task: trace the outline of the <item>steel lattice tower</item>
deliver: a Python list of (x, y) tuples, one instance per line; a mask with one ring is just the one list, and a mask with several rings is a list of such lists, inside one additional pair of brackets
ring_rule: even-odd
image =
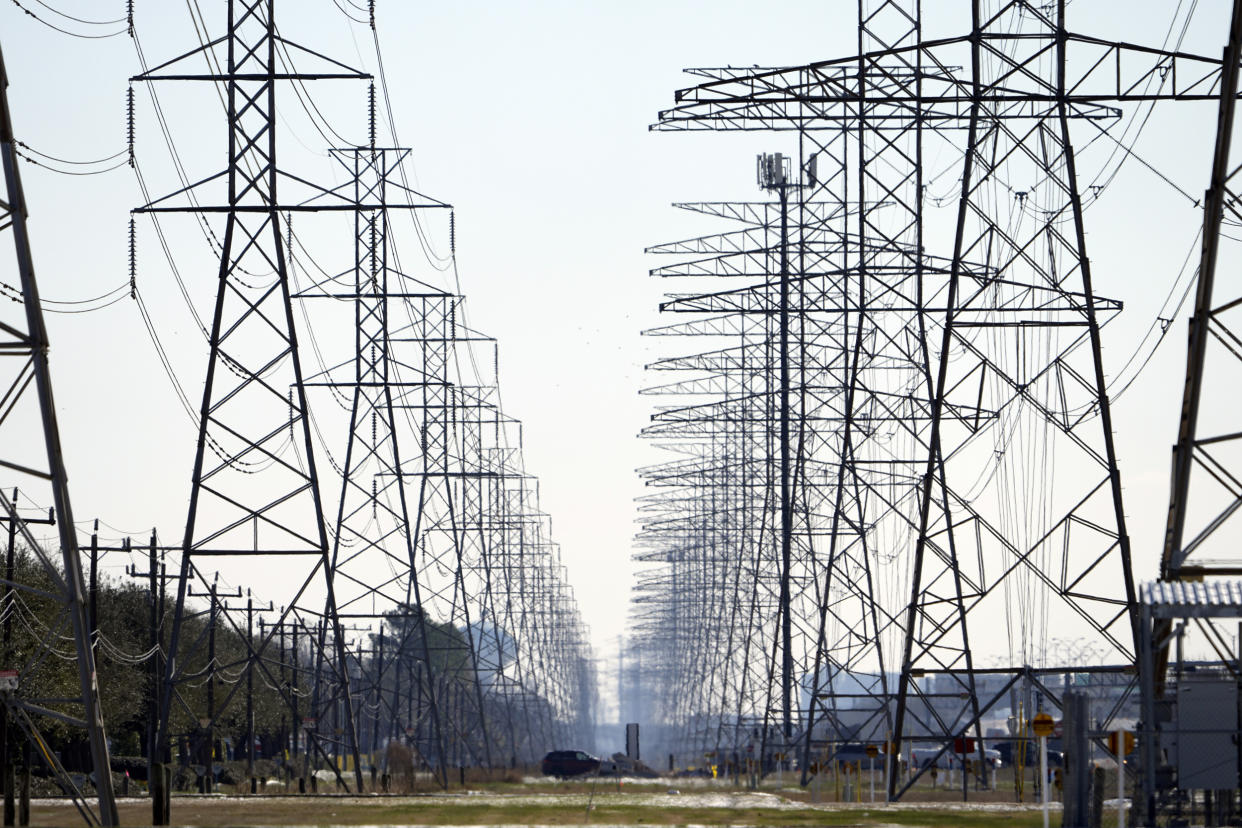
[(460, 297), (443, 294), (421, 297), (409, 326), (398, 337), (414, 346), (422, 373), (416, 398), (407, 402), (415, 411), (421, 453), (399, 470), (415, 508), (414, 535), (418, 548), (423, 610), (465, 632), (467, 641), (450, 655), (456, 660), (453, 683), (440, 689), (452, 694), (442, 702), (453, 712), (444, 714), (446, 762), (490, 764), (490, 746), (480, 684), (472, 607), (480, 594), (468, 589), (467, 580), (478, 533), (470, 529), (480, 524), (478, 492), (481, 457), (476, 436), (482, 418), (499, 415), (458, 381), (454, 367), (458, 348), (468, 348), (474, 341), (492, 341), (458, 329), (456, 318)]
[(1242, 575), (1242, 563), (1224, 528), (1242, 506), (1242, 488), (1239, 475), (1241, 437), (1231, 417), (1220, 412), (1229, 408), (1228, 400), (1219, 397), (1236, 387), (1239, 354), (1238, 289), (1233, 282), (1216, 279), (1223, 263), (1230, 266), (1223, 229), (1232, 221), (1238, 203), (1234, 146), (1240, 57), (1242, 53), (1242, 4), (1234, 3), (1219, 88), (1219, 109), (1209, 189), (1205, 193), (1204, 229), (1194, 310), (1190, 320), (1187, 365), (1177, 440), (1174, 449), (1172, 485), (1160, 574), (1161, 580), (1194, 579), (1209, 575)]
[[(224, 84), (229, 157), (225, 170), (140, 208), (135, 212), (223, 214), (224, 223), (208, 360), (170, 648), (178, 656), (191, 581), (209, 582), (201, 561), (283, 555), (293, 588), (281, 599), (285, 613), (252, 654), (252, 665), (268, 670), (261, 657), (287, 616), (314, 634), (316, 673), (333, 679), (316, 683), (315, 706), (325, 710), (344, 705), (344, 747), (353, 756), (356, 785), (362, 787), (344, 640), (334, 588), (335, 578), (309, 424), (303, 371), (298, 350), (281, 213), (303, 211), (355, 211), (357, 205), (284, 172), (278, 167), (276, 90), (278, 82), (369, 77), (282, 39), (275, 30), (275, 0), (228, 0), (226, 35), (133, 78), (139, 81), (203, 81)], [(168, 660), (159, 744), (167, 750), (172, 705), (185, 674), (185, 658)], [(319, 72), (298, 72), (279, 63), (293, 51), (325, 67)], [(307, 205), (307, 195), (282, 201), (277, 189), (280, 182), (306, 189), (319, 201)], [(215, 182), (228, 188), (222, 203), (204, 203), (203, 191)], [(202, 57), (220, 69), (203, 74), (182, 68), (192, 59)], [(237, 688), (210, 717), (227, 708)], [(321, 743), (312, 742), (326, 759)]]
[[(817, 308), (802, 308), (820, 345), (839, 348), (841, 387), (830, 400), (841, 420), (834, 428), (815, 428), (804, 410), (805, 441), (835, 473), (835, 482), (804, 476), (793, 490), (817, 485), (820, 507), (805, 503), (812, 549), (805, 562), (822, 586), (799, 678), (807, 683), (799, 730), (809, 752), (817, 721), (834, 719), (835, 675), (853, 678), (874, 700), (865, 738), (950, 737), (979, 734), (981, 714), (996, 700), (981, 698), (971, 660), (970, 620), (1004, 608), (1008, 594), (1047, 596), (1124, 661), (1134, 658), (1135, 600), (1100, 347), (1100, 329), (1121, 306), (1096, 296), (1087, 259), (1071, 125), (1100, 130), (1120, 113), (1110, 104), (1139, 101), (1212, 99), (1220, 61), (1077, 36), (1066, 28), (1063, 3), (1041, 11), (1023, 3), (972, 3), (970, 35), (923, 43), (917, 2), (860, 3), (860, 55), (791, 69), (692, 70), (709, 80), (681, 92), (655, 128), (663, 130), (785, 130), (797, 133), (799, 182), (810, 197), (823, 186), (855, 216), (836, 231), (837, 294), (823, 293)], [(961, 189), (943, 201), (956, 207), (949, 249), (929, 249), (924, 143), (958, 139), (966, 132)], [(1037, 445), (1073, 474), (1065, 479), (1028, 458)], [(777, 380), (778, 393), (805, 393), (806, 376)], [(790, 687), (787, 663), (776, 673), (774, 661), (768, 684)], [(854, 609), (838, 584), (861, 584)], [(764, 394), (776, 377), (770, 366), (754, 390)], [(1036, 491), (1040, 507), (1028, 509), (1017, 497)], [(814, 223), (794, 221), (791, 233), (805, 233)]]
[[(118, 819), (112, 783), (110, 758), (98, 688), (93, 643), (87, 621), (84, 583), (50, 379), (48, 334), (45, 326), (27, 224), (28, 218), (7, 94), (8, 78), (0, 51), (0, 165), (5, 183), (0, 203), (0, 228), (11, 240), (21, 301), (8, 305), (0, 321), (0, 354), (4, 355), (5, 376), (0, 418), (7, 433), (1, 465), (21, 483), (28, 497), (50, 497), (60, 548), (59, 564), (34, 537), (15, 500), (0, 493), (0, 503), (12, 537), (18, 536), (34, 558), (45, 583), (14, 582), (13, 561), (9, 560), (3, 598), (6, 613), (15, 611), (14, 601), (50, 602), (54, 611), (46, 638), (18, 648), (12, 647), (7, 629), (4, 638), (5, 669), (17, 671), (13, 685), (0, 690), (3, 708), (1, 749), (10, 750), (11, 726), (22, 732), (36, 755), (68, 794), (88, 824), (117, 825)], [(54, 753), (47, 749), (43, 729), (52, 720), (85, 731), (96, 778), (96, 807), (92, 806)], [(65, 692), (49, 681), (47, 663), (58, 637), (73, 639), (76, 652), (76, 697), (65, 698)], [(16, 429), (32, 425), (41, 432), (42, 440)]]
[[(1242, 432), (1238, 431), (1235, 398), (1239, 381), (1242, 292), (1236, 277), (1237, 257), (1228, 228), (1238, 220), (1237, 156), (1235, 142), (1242, 45), (1242, 2), (1234, 1), (1232, 5), (1219, 83), (1217, 119), (1208, 187), (1203, 198), (1203, 222), (1196, 294), (1188, 328), (1187, 360), (1177, 438), (1174, 444), (1170, 496), (1158, 576), (1161, 582), (1191, 582), (1184, 593), (1228, 594), (1229, 583), (1220, 584), (1220, 578), (1242, 575), (1242, 563), (1229, 529), (1237, 530), (1236, 515), (1242, 504)], [(1141, 813), (1154, 824), (1163, 810), (1181, 812), (1180, 789), (1181, 778), (1164, 779), (1160, 771), (1163, 740), (1183, 726), (1176, 715), (1171, 722), (1158, 712), (1161, 700), (1177, 711), (1179, 688), (1169, 687), (1182, 678), (1180, 661), (1188, 632), (1205, 644), (1226, 664), (1239, 657), (1224, 620), (1200, 609), (1183, 616), (1195, 620), (1175, 627), (1172, 618), (1149, 619), (1141, 631), (1140, 668), (1142, 675), (1144, 733)], [(1236, 605), (1218, 601), (1225, 616), (1236, 614)], [(1179, 665), (1170, 671), (1170, 651), (1176, 643)]]
[[(407, 208), (439, 206), (398, 182), (402, 152), (362, 148), (336, 152), (348, 169), (358, 207), (354, 232), (356, 259), (351, 270), (300, 291), (297, 298), (352, 300), (356, 333), (352, 359), (308, 380), (308, 386), (349, 390), (349, 441), (342, 469), (342, 500), (333, 544), (339, 616), (372, 627), (372, 660), (357, 658), (356, 667), (363, 693), (384, 705), (391, 729), (407, 732), (421, 759), (442, 772), (450, 765), (494, 766), (498, 759), (531, 761), (557, 730), (565, 710), (579, 706), (574, 694), (556, 698), (557, 717), (529, 701), (556, 690), (557, 672), (581, 658), (581, 654), (559, 652), (559, 642), (539, 641), (528, 620), (534, 598), (557, 587), (560, 576), (536, 583), (512, 576), (543, 565), (526, 550), (529, 529), (540, 529), (537, 502), (522, 466), (520, 425), (500, 412), (495, 340), (472, 331), (459, 321), (464, 298), (430, 287), (400, 270), (389, 216)], [(406, 711), (394, 704), (403, 660), (407, 680), (416, 683), (419, 703)], [(548, 620), (553, 628), (574, 615), (558, 608)], [(371, 721), (371, 750), (375, 750), (382, 716)], [(350, 284), (344, 294), (333, 282)]]
[[(399, 617), (414, 621), (394, 643), (397, 657), (411, 647), (422, 657), (415, 670), (431, 717), (432, 740), (438, 756), (444, 755), (441, 721), (421, 589), (406, 490), (402, 483), (402, 410), (408, 395), (424, 387), (426, 379), (407, 380), (398, 374), (390, 336), (393, 313), (408, 301), (445, 301), (451, 297), (432, 292), (395, 269), (390, 234), (390, 213), (404, 209), (448, 207), (408, 190), (396, 179), (409, 150), (363, 147), (333, 152), (348, 174), (347, 194), (355, 204), (353, 235), (355, 253), (353, 267), (339, 278), (348, 285), (344, 293), (329, 281), (298, 293), (296, 299), (348, 299), (353, 305), (354, 359), (340, 368), (309, 379), (306, 386), (342, 389), (349, 395), (348, 435), (341, 477), (341, 490), (332, 538), (332, 571), (336, 580), (337, 617), (381, 626), (376, 640), (387, 641), (381, 622)], [(368, 676), (375, 693), (394, 677), (396, 657), (378, 665)]]
[[(807, 565), (821, 505), (817, 482), (833, 472), (815, 458), (817, 442), (838, 418), (828, 402), (841, 387), (839, 351), (823, 344), (837, 333), (811, 314), (825, 302), (835, 302), (837, 274), (826, 269), (840, 248), (839, 235), (824, 229), (844, 220), (841, 204), (810, 202), (782, 171), (773, 202), (677, 205), (690, 210), (732, 220), (738, 230), (650, 248), (655, 254), (707, 256), (655, 269), (663, 277), (717, 275), (763, 282), (705, 295), (675, 295), (661, 306), (667, 313), (694, 314), (696, 320), (648, 331), (648, 335), (721, 337), (726, 345), (713, 351), (659, 360), (650, 369), (707, 375), (647, 389), (646, 394), (706, 397), (703, 403), (662, 406), (645, 435), (676, 454), (678, 461), (642, 470), (650, 486), (675, 487), (671, 495), (646, 498), (643, 543), (651, 548), (641, 559), (668, 561), (678, 582), (671, 596), (680, 603), (673, 623), (679, 633), (707, 636), (710, 642), (688, 654), (697, 661), (689, 675), (702, 677), (701, 693), (678, 694), (687, 715), (737, 716), (737, 727), (699, 733), (702, 748), (736, 747), (751, 738), (756, 727), (768, 739), (766, 708), (776, 711), (780, 743), (793, 718), (792, 677), (809, 669), (800, 645), (814, 631), (805, 625), (815, 615), (817, 579)], [(769, 659), (778, 678), (768, 682)], [(744, 563), (732, 564), (735, 553), (744, 557)]]

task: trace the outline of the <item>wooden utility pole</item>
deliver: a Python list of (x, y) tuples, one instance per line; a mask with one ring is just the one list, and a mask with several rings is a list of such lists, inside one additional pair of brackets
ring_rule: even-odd
[(214, 789), (213, 781), (215, 696), (216, 674), (216, 634), (218, 599), (218, 572), (211, 585), (208, 636), (208, 659), (209, 663), (207, 693), (206, 730), (206, 746), (205, 757), (206, 771), (203, 782), (203, 793), (211, 793)]
[[(0, 516), (0, 520), (8, 523), (4, 591), (0, 612), (4, 612), (3, 637), (3, 662), (0, 669), (11, 669), (13, 660), (12, 639), (12, 624), (14, 595), (13, 588), (16, 576), (16, 542), (18, 523), (7, 516)], [(9, 723), (7, 707), (0, 704), (0, 781), (4, 785), (3, 823), (6, 827), (14, 825), (17, 814), (16, 772), (12, 760), (13, 747), (9, 739)], [(51, 525), (55, 523), (53, 510), (49, 509), (47, 519), (31, 518), (24, 521), (27, 525), (34, 524)], [(13, 505), (15, 510), (20, 492), (15, 488), (13, 492)]]
[(246, 672), (247, 682), (246, 718), (247, 724), (247, 772), (251, 794), (257, 793), (257, 781), (255, 775), (255, 754), (254, 750), (255, 734), (255, 725), (253, 699), (253, 673), (254, 663), (253, 644), (254, 640), (253, 631), (253, 602), (251, 591), (247, 588), (247, 641), (248, 655)]

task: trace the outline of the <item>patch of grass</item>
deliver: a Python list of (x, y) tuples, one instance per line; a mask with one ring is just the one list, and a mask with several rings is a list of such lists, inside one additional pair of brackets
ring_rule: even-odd
[[(707, 826), (767, 826), (782, 828), (901, 826), (911, 828), (1035, 828), (1041, 824), (1041, 813), (1031, 808), (1005, 808), (995, 804), (928, 803), (868, 804), (805, 803), (796, 791), (785, 795), (786, 807), (756, 807), (753, 793), (719, 799), (720, 790), (687, 790), (682, 796), (665, 798), (656, 793), (672, 785), (667, 779), (648, 786), (626, 786), (621, 792), (601, 781), (591, 798), (591, 783), (581, 782), (529, 785), (501, 782), (487, 783), (487, 792), (423, 794), (419, 796), (341, 796), (173, 797), (173, 822), (182, 826), (349, 826), (495, 826), (499, 824), (543, 824), (547, 826), (578, 826), (609, 823), (624, 826), (668, 826), (691, 823)], [(70, 803), (35, 802), (31, 815), (34, 826), (61, 826), (79, 821)], [(118, 804), (124, 826), (150, 824), (150, 802), (145, 799), (126, 799)], [(692, 798), (705, 793), (702, 805)], [(595, 806), (587, 813), (587, 800)]]
[[(611, 824), (628, 825), (678, 825), (690, 823), (712, 826), (742, 825), (796, 828), (897, 825), (912, 828), (1001, 828), (1033, 828), (1042, 822), (1038, 810), (973, 810), (960, 807), (912, 806), (832, 806), (779, 808), (694, 806), (670, 807), (652, 801), (648, 794), (629, 804), (615, 794), (596, 802), (589, 814), (580, 796), (570, 800), (552, 795), (531, 800), (529, 789), (521, 791), (528, 796), (516, 802), (503, 795), (444, 797), (261, 797), (247, 798), (175, 797), (172, 807), (174, 824), (202, 826), (251, 825), (487, 825), (512, 824), (569, 825)], [(68, 804), (34, 803), (32, 825), (63, 825), (78, 819)], [(150, 825), (151, 808), (147, 800), (127, 800), (120, 803), (122, 825)]]

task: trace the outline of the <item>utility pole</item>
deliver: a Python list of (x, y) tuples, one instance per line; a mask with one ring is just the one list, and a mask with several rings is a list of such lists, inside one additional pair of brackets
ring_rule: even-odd
[[(779, 548), (780, 562), (778, 615), (780, 619), (781, 665), (779, 698), (784, 747), (788, 746), (793, 737), (794, 676), (795, 670), (791, 584), (793, 567), (794, 495), (794, 460), (791, 433), (793, 414), (791, 407), (792, 384), (791, 349), (791, 277), (789, 255), (789, 214), (790, 160), (781, 153), (760, 155), (758, 159), (758, 183), (763, 190), (777, 193), (779, 215), (779, 230), (777, 246), (777, 276), (779, 283), (777, 302), (777, 326), (778, 392), (777, 396), (779, 501)], [(766, 727), (761, 753), (768, 753)]]
[[(163, 587), (163, 575), (157, 544), (157, 532), (153, 527), (148, 548), (148, 557), (149, 647), (152, 654), (150, 658), (147, 721), (147, 747), (148, 787), (152, 802), (152, 825), (167, 825), (169, 821), (168, 805), (170, 794), (166, 772), (167, 757), (163, 756), (164, 747), (160, 742), (159, 724), (161, 709), (160, 684), (164, 667), (162, 631), (163, 613), (161, 594)], [(125, 545), (129, 546), (129, 539), (125, 538)]]
[[(291, 725), (291, 720), (282, 713), (281, 720), (281, 737), (280, 741), (282, 753), (282, 760), (288, 765), (293, 755), (292, 751), (297, 746), (294, 741), (291, 745), (290, 737), (294, 734)], [(280, 686), (283, 690), (288, 688), (286, 637), (285, 626), (281, 623), (279, 631), (279, 640), (280, 666), (279, 670)], [(261, 636), (263, 636), (262, 627), (261, 621)]]
[[(291, 642), (292, 724), (293, 729), (291, 765), (294, 769), (300, 766), (297, 761), (300, 738), (310, 738), (305, 736), (300, 711), (299, 678), (299, 653), (298, 628), (295, 623), (290, 630)], [(298, 793), (305, 793), (305, 778), (303, 774), (298, 780)]]
[[(373, 722), (370, 750), (373, 757), (378, 750), (380, 729), (385, 706), (383, 686), (383, 679), (385, 675), (384, 652), (384, 635), (382, 621), (381, 622), (377, 646), (377, 661), (373, 673), (374, 679), (376, 711)], [(372, 758), (372, 781), (374, 790), (375, 774), (375, 759)]]
[[(3, 814), (3, 823), (6, 827), (15, 825), (15, 786), (16, 778), (10, 755), (9, 734), (9, 717), (6, 705), (0, 708), (0, 782), (3, 786), (4, 793)], [(15, 545), (17, 530), (17, 521), (10, 518), (6, 521), (8, 536), (6, 563), (6, 576), (3, 593), (4, 597), (0, 610), (4, 612), (3, 637), (3, 663), (7, 665), (12, 662), (12, 610), (15, 557)], [(14, 488), (12, 502), (16, 508), (20, 493)]]
[(216, 637), (219, 602), (218, 597), (218, 574), (211, 582), (209, 594), (210, 598), (208, 628), (208, 679), (206, 697), (206, 722), (204, 726), (206, 747), (203, 759), (207, 769), (203, 781), (204, 787), (201, 793), (212, 793), (214, 789), (214, 766), (215, 752), (214, 729), (216, 711), (215, 704), (215, 690), (217, 681)]
[(90, 637), (93, 647), (98, 631), (98, 558), (99, 554), (98, 545), (98, 532), (99, 522), (96, 518), (93, 527), (90, 548), (89, 593), (89, 613), (88, 613)]
[(780, 551), (781, 569), (780, 578), (779, 613), (781, 620), (781, 648), (782, 654), (780, 698), (783, 733), (787, 746), (793, 735), (793, 719), (792, 715), (794, 671), (791, 594), (793, 518), (792, 462), (790, 429), (791, 419), (790, 313), (789, 218), (787, 160), (781, 153), (759, 157), (760, 185), (763, 189), (776, 192), (779, 200), (779, 252), (778, 275), (779, 280), (778, 323), (779, 396), (778, 407), (779, 441)]
[(246, 672), (246, 702), (247, 744), (246, 752), (247, 758), (247, 774), (251, 794), (257, 793), (257, 781), (255, 775), (255, 749), (254, 687), (253, 685), (255, 657), (251, 651), (254, 643), (254, 612), (253, 599), (249, 587), (247, 593), (247, 642), (248, 654)]
[(160, 625), (161, 621), (159, 601), (159, 563), (155, 546), (155, 534), (153, 530), (152, 539), (148, 552), (149, 647), (153, 653), (150, 666), (150, 690), (148, 698), (148, 764), (150, 768), (161, 760), (158, 739), (158, 728), (160, 701), (159, 684), (161, 675), (160, 668)]
[[(0, 521), (6, 523), (8, 537), (3, 595), (3, 602), (0, 606), (0, 611), (4, 611), (3, 638), (3, 665), (13, 664), (12, 625), (14, 595), (16, 541), (19, 523), (8, 515), (2, 515)], [(9, 714), (6, 706), (0, 706), (0, 782), (4, 787), (4, 801), (3, 808), (4, 826), (13, 825), (16, 813), (15, 796), (16, 779), (11, 757)], [(27, 526), (35, 524), (55, 525), (54, 513), (50, 509), (46, 518), (24, 517), (23, 521)], [(19, 491), (14, 488), (12, 502), (15, 509), (19, 499)]]

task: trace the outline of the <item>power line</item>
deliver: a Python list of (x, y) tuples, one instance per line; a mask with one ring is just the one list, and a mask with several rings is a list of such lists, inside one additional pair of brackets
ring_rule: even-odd
[[(25, 6), (18, 0), (10, 0), (13, 4), (28, 16), (45, 26), (62, 34), (82, 39), (93, 40), (104, 39), (126, 34), (128, 30), (124, 28), (112, 32), (95, 35), (77, 33), (61, 27), (46, 20)], [(40, 5), (50, 8), (40, 1)], [(90, 23), (95, 25), (89, 21), (78, 21)], [(125, 21), (112, 21), (116, 23)], [(101, 25), (109, 25), (105, 23)]]

